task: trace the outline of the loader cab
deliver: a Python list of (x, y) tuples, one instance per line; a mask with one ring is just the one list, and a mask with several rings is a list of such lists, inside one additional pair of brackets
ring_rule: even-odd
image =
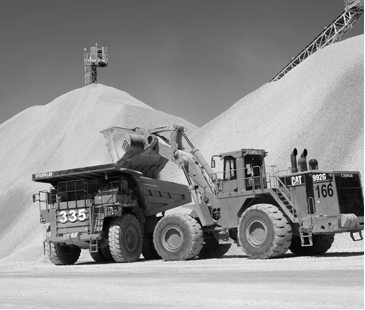
[(223, 168), (222, 187), (221, 189), (223, 193), (246, 191), (253, 190), (266, 187), (265, 174), (266, 176), (265, 167), (265, 161), (264, 159), (267, 153), (263, 150), (259, 149), (241, 149), (241, 150), (220, 154), (219, 156), (223, 161)]

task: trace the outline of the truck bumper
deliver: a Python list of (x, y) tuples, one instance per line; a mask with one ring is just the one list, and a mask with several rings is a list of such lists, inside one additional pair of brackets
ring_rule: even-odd
[(363, 216), (359, 217), (353, 214), (341, 214), (341, 230), (344, 231), (350, 231), (348, 232), (355, 231), (359, 231), (364, 229), (364, 218)]
[(89, 243), (91, 239), (97, 240), (101, 240), (101, 238), (100, 234), (87, 234), (79, 232), (75, 233), (64, 234), (62, 237), (46, 237), (45, 242), (61, 243), (65, 243), (67, 245), (74, 245), (85, 249), (89, 248)]

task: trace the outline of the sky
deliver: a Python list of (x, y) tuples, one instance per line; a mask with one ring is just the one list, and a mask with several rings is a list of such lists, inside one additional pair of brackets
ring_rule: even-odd
[[(108, 47), (109, 62), (107, 68), (98, 68), (98, 82), (126, 92), (155, 109), (181, 117), (200, 127), (218, 116), (242, 98), (267, 83), (344, 10), (343, 0), (263, 0), (259, 1), (237, 0), (60, 0), (2, 0), (0, 14), (1, 61), (0, 82), (0, 124), (29, 107), (46, 104), (66, 93), (84, 86), (84, 72), (83, 55), (84, 49), (95, 45)], [(362, 18), (345, 38), (364, 34), (364, 23)]]

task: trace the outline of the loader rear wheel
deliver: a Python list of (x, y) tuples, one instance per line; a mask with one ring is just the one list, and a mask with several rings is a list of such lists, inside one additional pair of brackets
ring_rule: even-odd
[(321, 255), (328, 251), (332, 245), (332, 244), (334, 240), (334, 234), (330, 234), (328, 235), (313, 235), (312, 237), (313, 245), (311, 246), (302, 246), (301, 244), (301, 240), (299, 236), (293, 236), (292, 242), (290, 247), (289, 248), (290, 251), (294, 254), (300, 256), (310, 256)]
[(292, 235), (291, 225), (280, 210), (276, 206), (267, 204), (262, 204), (258, 205), (254, 205), (247, 209), (241, 216), (238, 229), (239, 240), (243, 250), (249, 258), (258, 259), (264, 259), (282, 256), (288, 249), (291, 243)]
[(157, 253), (165, 260), (169, 261), (173, 260), (177, 261), (182, 260), (187, 260), (195, 258), (199, 253), (203, 246), (203, 234), (201, 226), (196, 220), (189, 215), (176, 213), (167, 215), (158, 222), (155, 228), (153, 236), (153, 240)]
[(109, 238), (108, 236), (110, 252), (113, 258), (117, 262), (133, 262), (138, 260), (140, 256), (142, 251), (143, 239), (142, 229), (140, 224), (136, 217), (131, 214), (125, 214), (120, 217), (113, 218), (110, 224), (109, 233)]
[(161, 258), (157, 252), (154, 246), (153, 241), (153, 233), (145, 233), (144, 236), (143, 243), (142, 254), (146, 260), (152, 260), (159, 259)]
[(199, 254), (199, 258), (204, 259), (215, 258), (219, 258), (226, 254), (231, 247), (231, 243), (223, 244), (219, 244), (215, 237), (210, 233), (204, 233), (204, 244)]
[(46, 254), (51, 262), (56, 265), (73, 265), (78, 260), (81, 253), (81, 249), (77, 247), (72, 247), (64, 245), (59, 243), (47, 242), (45, 245), (46, 250)]
[(92, 252), (89, 250), (90, 255), (96, 263), (97, 262), (104, 262), (106, 260), (103, 255), (102, 252), (101, 247), (100, 249), (99, 247), (97, 252)]

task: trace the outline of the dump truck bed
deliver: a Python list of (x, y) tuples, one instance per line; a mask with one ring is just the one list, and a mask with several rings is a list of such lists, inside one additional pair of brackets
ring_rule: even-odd
[(139, 206), (143, 209), (146, 216), (150, 216), (191, 202), (191, 197), (189, 189), (186, 185), (144, 177), (141, 172), (136, 171), (124, 168), (120, 168), (116, 163), (102, 165), (85, 167), (40, 173), (32, 174), (32, 180), (36, 182), (49, 183), (56, 187), (59, 182), (72, 181), (84, 179), (91, 179), (95, 178), (102, 179), (107, 179), (127, 174), (131, 176), (136, 182), (143, 205)]
[(49, 183), (53, 185), (59, 182), (64, 181), (74, 180), (93, 177), (98, 178), (108, 176), (114, 176), (118, 175), (123, 172), (137, 176), (141, 176), (143, 173), (125, 168), (121, 168), (113, 163), (109, 164), (91, 166), (85, 167), (75, 168), (64, 170), (54, 171), (32, 174), (32, 180), (36, 182)]

